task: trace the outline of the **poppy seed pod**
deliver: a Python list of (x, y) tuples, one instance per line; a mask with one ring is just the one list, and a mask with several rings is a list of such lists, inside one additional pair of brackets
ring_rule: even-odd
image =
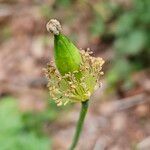
[(81, 63), (81, 56), (78, 49), (77, 48), (66, 36), (61, 33), (60, 34), (61, 28), (60, 24), (57, 20), (53, 19), (49, 21), (47, 25), (47, 30), (53, 33), (54, 35), (54, 57), (55, 63), (57, 68), (60, 73), (60, 74), (64, 75), (69, 72), (72, 72), (78, 70)]

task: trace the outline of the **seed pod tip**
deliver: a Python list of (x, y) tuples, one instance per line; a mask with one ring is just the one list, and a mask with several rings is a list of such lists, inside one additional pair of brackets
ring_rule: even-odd
[(51, 34), (57, 35), (61, 32), (62, 28), (60, 22), (59, 21), (55, 19), (51, 19), (46, 25), (47, 31), (53, 33)]

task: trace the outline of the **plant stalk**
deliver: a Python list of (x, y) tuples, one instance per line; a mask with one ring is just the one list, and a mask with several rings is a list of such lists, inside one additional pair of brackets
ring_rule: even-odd
[(81, 103), (82, 105), (80, 113), (79, 119), (76, 126), (76, 130), (74, 136), (70, 149), (70, 150), (74, 150), (79, 140), (79, 139), (83, 126), (86, 114), (87, 114), (88, 106), (88, 104), (89, 100), (87, 100)]

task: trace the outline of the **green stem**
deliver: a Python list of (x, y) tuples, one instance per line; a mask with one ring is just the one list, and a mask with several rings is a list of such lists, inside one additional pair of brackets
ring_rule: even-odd
[(70, 150), (74, 150), (78, 142), (81, 132), (82, 131), (83, 125), (87, 111), (88, 107), (88, 100), (87, 100), (83, 102), (82, 103), (82, 107), (80, 113), (79, 119), (77, 124), (75, 133), (72, 144), (70, 148)]

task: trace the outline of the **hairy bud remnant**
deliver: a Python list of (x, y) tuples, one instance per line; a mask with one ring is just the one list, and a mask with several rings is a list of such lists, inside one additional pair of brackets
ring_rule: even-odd
[(55, 19), (51, 19), (46, 25), (47, 31), (53, 33), (55, 35), (59, 35), (59, 34), (61, 31), (62, 30), (60, 22)]

